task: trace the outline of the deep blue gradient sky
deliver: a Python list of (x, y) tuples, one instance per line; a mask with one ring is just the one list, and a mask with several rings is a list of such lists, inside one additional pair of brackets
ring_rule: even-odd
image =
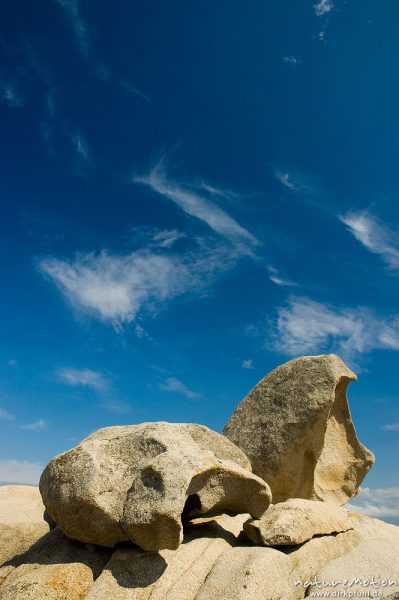
[(312, 0), (205, 0), (201, 2), (140, 2), (93, 0), (8, 0), (0, 6), (0, 193), (2, 208), (0, 247), (1, 298), (0, 375), (0, 481), (34, 482), (49, 457), (68, 448), (99, 426), (157, 420), (200, 422), (220, 431), (240, 399), (271, 369), (296, 355), (337, 352), (360, 376), (349, 390), (350, 405), (360, 439), (376, 453), (377, 463), (365, 482), (364, 504), (374, 504), (368, 512), (393, 519), (399, 495), (399, 412), (398, 395), (399, 321), (398, 294), (399, 256), (398, 163), (399, 151), (399, 6), (396, 0)]

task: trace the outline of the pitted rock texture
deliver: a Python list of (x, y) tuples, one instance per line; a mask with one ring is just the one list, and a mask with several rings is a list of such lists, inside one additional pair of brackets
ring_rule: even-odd
[[(309, 595), (313, 596), (321, 589), (332, 597), (332, 592), (336, 593), (336, 597), (344, 597), (345, 591), (350, 598), (366, 597), (365, 592), (371, 595), (368, 597), (388, 598), (399, 594), (399, 543), (392, 542), (388, 549), (386, 541), (378, 539), (370, 539), (359, 544), (344, 556), (337, 558), (324, 566), (316, 575), (314, 584), (310, 588)], [(349, 591), (353, 595), (349, 596)]]
[(255, 518), (261, 517), (271, 502), (270, 489), (264, 481), (251, 473), (249, 460), (244, 453), (226, 438), (203, 426), (192, 424), (174, 424), (161, 422), (99, 429), (72, 449), (52, 459), (44, 471), (40, 481), (40, 489), (47, 511), (57, 524), (70, 538), (89, 543), (112, 547), (117, 543), (129, 540), (146, 550), (177, 549), (183, 538), (182, 521), (197, 515), (226, 512), (248, 513)]
[(346, 393), (348, 383), (357, 379), (338, 356), (332, 354), (297, 358), (278, 367), (261, 380), (240, 404), (225, 427), (224, 434), (245, 452), (252, 462), (253, 472), (268, 482), (272, 491), (274, 504), (291, 498), (300, 498), (329, 501), (342, 504), (357, 494), (360, 483), (375, 461), (373, 454), (359, 442), (351, 418)]
[[(358, 564), (370, 575), (382, 569), (381, 556), (387, 566), (386, 573), (392, 576), (397, 560), (397, 545), (399, 541), (399, 527), (356, 513), (347, 511), (353, 529), (333, 535), (320, 535), (300, 545), (269, 548), (250, 546), (242, 534), (242, 528), (249, 515), (205, 517), (197, 518), (185, 525), (184, 542), (174, 551), (145, 552), (129, 543), (123, 544), (114, 550), (86, 545), (69, 539), (56, 527), (27, 550), (0, 567), (0, 600), (228, 600), (298, 600), (304, 598), (310, 581), (331, 567), (334, 576), (347, 576)], [(393, 588), (385, 591), (392, 598)]]
[(293, 499), (280, 503), (271, 505), (264, 515), (258, 520), (249, 520), (244, 525), (244, 530), (254, 544), (266, 546), (296, 545), (308, 540), (317, 535), (344, 532), (353, 528), (347, 511), (335, 504), (324, 502), (301, 499)]

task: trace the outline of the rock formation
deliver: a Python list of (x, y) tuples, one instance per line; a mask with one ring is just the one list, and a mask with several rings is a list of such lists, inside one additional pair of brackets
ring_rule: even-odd
[(253, 471), (270, 484), (275, 504), (291, 498), (302, 498), (335, 502), (341, 505), (357, 494), (360, 483), (374, 462), (374, 455), (358, 441), (349, 410), (346, 394), (347, 384), (357, 378), (335, 354), (297, 358), (275, 369), (256, 385), (245, 399), (241, 402), (225, 427), (224, 434), (247, 454), (252, 463)]
[[(146, 552), (128, 543), (115, 549), (88, 546), (67, 538), (58, 527), (46, 534), (25, 552), (0, 565), (0, 600), (298, 600), (304, 598), (311, 581), (332, 572), (337, 578), (353, 571), (366, 560), (368, 576), (378, 573), (399, 579), (397, 556), (399, 540), (399, 527), (349, 511), (347, 515), (353, 529), (333, 535), (319, 535), (300, 545), (268, 548), (253, 545), (240, 533), (248, 514), (233, 516), (223, 515), (206, 518), (197, 518), (185, 525), (184, 542), (174, 551)], [(380, 589), (383, 598), (391, 598), (398, 590), (392, 586)], [(1, 523), (8, 521), (0, 506)], [(9, 494), (7, 486), (3, 494)], [(384, 559), (388, 566), (384, 569)]]
[(268, 485), (250, 471), (250, 464), (246, 456), (226, 438), (203, 426), (190, 424), (145, 423), (138, 425), (105, 428), (95, 432), (71, 450), (52, 459), (42, 474), (40, 489), (46, 509), (56, 523), (70, 538), (89, 543), (112, 547), (119, 542), (130, 540), (145, 550), (176, 549), (182, 541), (183, 533), (182, 519), (213, 512), (231, 511), (235, 513), (248, 513), (258, 519), (270, 504), (271, 497)]
[[(369, 590), (388, 600), (399, 598), (399, 527), (336, 506), (355, 493), (358, 484), (372, 464), (372, 455), (357, 441), (345, 396), (346, 384), (355, 377), (336, 356), (298, 358), (270, 373), (242, 403), (226, 428), (226, 433), (250, 453), (255, 469), (269, 480), (280, 502), (270, 505), (270, 490), (267, 483), (252, 473), (249, 459), (232, 441), (200, 425), (158, 423), (106, 428), (93, 433), (74, 448), (54, 458), (45, 469), (40, 482), (42, 497), (55, 525), (46, 514), (37, 489), (20, 486), (0, 487), (0, 600), (299, 600), (321, 591), (362, 593)], [(370, 588), (371, 577), (379, 578), (380, 586)]]
[(293, 499), (271, 506), (259, 520), (249, 520), (244, 525), (244, 529), (251, 541), (258, 545), (270, 546), (291, 545), (296, 545), (308, 540), (316, 535), (336, 533), (348, 531), (352, 526), (346, 510), (331, 503), (301, 499)]
[[(310, 593), (314, 593), (322, 588), (324, 592), (331, 594), (334, 590), (336, 594), (347, 592), (351, 592), (353, 598), (359, 597), (366, 592), (376, 593), (376, 591), (385, 592), (384, 596), (388, 598), (392, 595), (399, 594), (399, 542), (391, 542), (388, 550), (386, 540), (372, 539), (363, 542), (352, 549), (349, 553), (334, 560), (325, 565), (315, 576), (315, 582), (310, 588)], [(373, 578), (374, 582), (370, 583)]]
[(50, 531), (49, 519), (45, 520), (44, 515), (45, 509), (38, 489), (30, 486), (8, 486), (6, 487), (0, 487), (0, 565), (17, 554), (27, 551), (32, 544), (33, 544), (43, 536)]

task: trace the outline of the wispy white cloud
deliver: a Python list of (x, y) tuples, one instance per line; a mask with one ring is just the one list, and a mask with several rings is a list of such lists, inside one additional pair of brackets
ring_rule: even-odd
[(70, 140), (81, 162), (86, 165), (91, 165), (91, 159), (89, 147), (88, 143), (84, 135), (78, 130), (75, 131), (70, 134)]
[(154, 233), (152, 239), (159, 247), (164, 248), (169, 248), (173, 246), (176, 242), (187, 237), (185, 233), (181, 232), (176, 229), (171, 230), (159, 230)]
[(13, 421), (15, 420), (15, 416), (11, 414), (7, 411), (4, 409), (0, 408), (0, 421)]
[(242, 368), (249, 370), (251, 370), (254, 368), (253, 365), (253, 359), (244, 359), (241, 364)]
[(382, 317), (366, 307), (348, 308), (338, 308), (317, 302), (305, 297), (291, 297), (285, 306), (279, 308), (277, 318), (272, 324), (271, 331), (274, 340), (272, 345), (276, 350), (289, 355), (294, 355), (318, 352), (337, 351), (347, 358), (376, 349), (399, 350), (399, 316)]
[(334, 7), (333, 1), (329, 0), (320, 0), (313, 6), (316, 16), (320, 17), (332, 11)]
[(283, 58), (283, 62), (286, 62), (284, 63), (292, 65), (294, 66), (301, 63), (302, 61), (293, 55), (288, 55), (290, 56), (284, 56)]
[(64, 383), (71, 386), (79, 386), (91, 388), (97, 390), (102, 390), (108, 387), (108, 382), (101, 372), (85, 368), (81, 369), (71, 368), (63, 368), (57, 369), (56, 374), (57, 378)]
[(193, 281), (187, 267), (179, 257), (156, 254), (147, 250), (139, 250), (128, 255), (112, 255), (105, 251), (98, 254), (90, 254), (79, 256), (74, 261), (64, 261), (53, 258), (44, 259), (39, 266), (42, 272), (51, 278), (72, 305), (104, 321), (110, 322), (118, 329), (124, 324), (132, 322), (144, 306), (161, 304), (188, 290)]
[(303, 177), (294, 172), (286, 170), (274, 169), (274, 174), (276, 178), (283, 186), (287, 188), (293, 192), (300, 194), (311, 193), (313, 188), (305, 181)]
[(130, 81), (126, 79), (121, 79), (117, 77), (112, 73), (110, 69), (100, 62), (98, 62), (95, 67), (95, 75), (105, 84), (113, 86), (120, 89), (125, 92), (136, 96), (149, 103), (153, 102), (152, 101), (148, 94), (145, 93), (136, 86)]
[(89, 35), (87, 26), (80, 13), (80, 9), (79, 0), (55, 0), (58, 5), (62, 7), (63, 11), (69, 22), (76, 40), (77, 46), (82, 55), (87, 58), (90, 53), (91, 49)]
[(6, 104), (11, 108), (21, 108), (25, 103), (25, 99), (19, 91), (16, 86), (16, 85), (10, 82), (0, 81), (0, 85), (1, 97)]
[(386, 424), (382, 426), (382, 429), (388, 431), (399, 431), (399, 422), (394, 422), (392, 423)]
[(270, 280), (277, 285), (281, 286), (285, 286), (294, 287), (298, 284), (286, 278), (280, 276), (279, 272), (276, 268), (271, 265), (268, 266), (269, 278)]
[(296, 286), (296, 284), (290, 280), (289, 279), (285, 279), (276, 274), (272, 274), (268, 276), (270, 280), (277, 285), (282, 286)]
[(200, 220), (205, 223), (215, 232), (237, 246), (240, 247), (243, 253), (252, 254), (253, 248), (259, 245), (259, 241), (250, 232), (244, 228), (234, 219), (211, 200), (198, 192), (195, 188), (174, 182), (168, 178), (164, 165), (164, 161), (160, 160), (156, 166), (152, 169), (148, 175), (142, 176), (135, 176), (131, 179), (137, 183), (145, 184), (158, 193), (164, 196), (175, 203), (187, 214)]
[(7, 365), (13, 367), (17, 367), (19, 364), (19, 362), (15, 359), (10, 359), (9, 361), (8, 359)]
[(360, 243), (361, 243), (371, 252), (380, 255), (385, 262), (391, 269), (399, 269), (399, 234), (395, 232), (384, 223), (364, 210), (363, 212), (350, 212), (345, 215), (340, 217), (341, 221), (347, 225), (348, 229)]
[(130, 410), (130, 406), (124, 402), (117, 400), (110, 400), (102, 404), (102, 407), (109, 412), (115, 414), (119, 415), (122, 414), (126, 414), (131, 411)]
[(399, 488), (395, 487), (387, 488), (375, 488), (361, 487), (358, 496), (353, 499), (347, 505), (348, 509), (349, 507), (369, 516), (377, 518), (399, 518)]
[(139, 89), (129, 81), (127, 80), (116, 80), (116, 84), (124, 90), (129, 93), (137, 96), (149, 103), (153, 102), (152, 101), (148, 94), (145, 93)]
[(183, 382), (176, 378), (170, 376), (165, 382), (158, 385), (158, 389), (167, 392), (172, 392), (181, 394), (190, 399), (199, 398), (200, 394), (188, 388)]
[(40, 419), (36, 421), (31, 423), (21, 425), (21, 428), (25, 430), (34, 431), (41, 431), (47, 428), (48, 424), (47, 422), (42, 419)]
[(38, 485), (41, 474), (44, 468), (42, 464), (21, 460), (10, 459), (6, 460), (0, 460), (0, 480), (2, 483), (15, 484)]

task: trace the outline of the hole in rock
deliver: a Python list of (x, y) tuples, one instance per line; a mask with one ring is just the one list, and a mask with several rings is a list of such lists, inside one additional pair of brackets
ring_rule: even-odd
[(187, 522), (194, 516), (201, 514), (202, 505), (199, 497), (197, 494), (193, 494), (188, 496), (183, 509), (182, 516), (182, 521), (183, 523)]

